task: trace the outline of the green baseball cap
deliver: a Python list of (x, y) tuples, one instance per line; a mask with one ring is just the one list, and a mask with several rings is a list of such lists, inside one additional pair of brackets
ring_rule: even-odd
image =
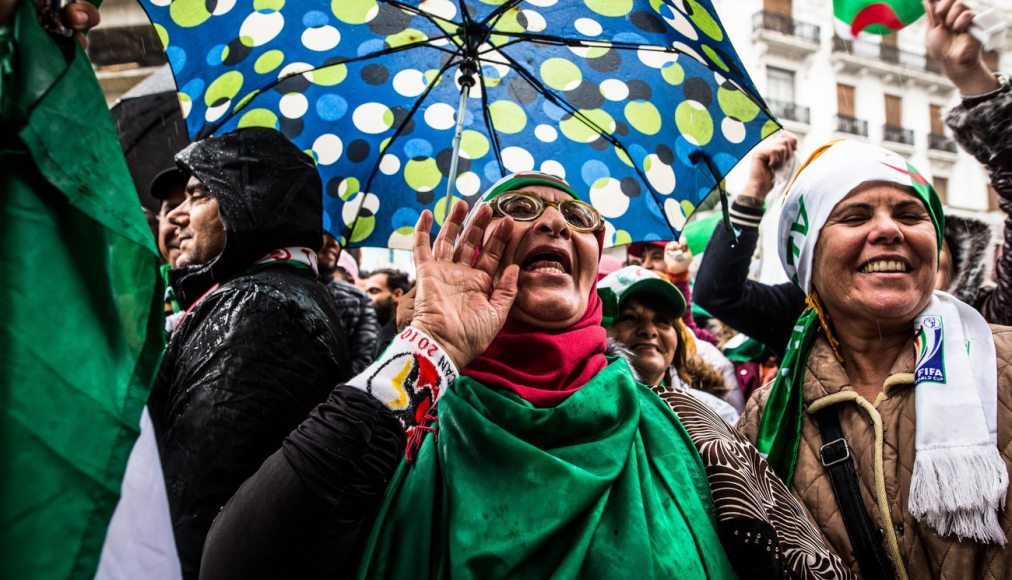
[(658, 296), (672, 307), (678, 318), (684, 314), (686, 307), (686, 302), (681, 292), (672, 284), (653, 271), (637, 266), (628, 266), (610, 274), (598, 282), (598, 293), (602, 300), (604, 313), (603, 326), (610, 326), (616, 317), (623, 302), (632, 296), (652, 294)]

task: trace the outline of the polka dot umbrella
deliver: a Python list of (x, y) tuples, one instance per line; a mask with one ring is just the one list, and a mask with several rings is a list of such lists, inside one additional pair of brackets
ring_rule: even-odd
[(675, 238), (694, 208), (754, 145), (779, 128), (742, 66), (709, 0), (432, 0), (411, 3), (394, 0), (141, 0), (163, 43), (177, 83), (181, 106), (191, 138), (199, 138), (249, 126), (274, 126), (316, 159), (325, 185), (324, 226), (350, 246), (409, 247), (411, 228), (423, 208), (431, 208), (441, 223), (449, 196), (470, 200), (507, 172), (536, 169), (566, 177), (607, 218), (607, 244)]

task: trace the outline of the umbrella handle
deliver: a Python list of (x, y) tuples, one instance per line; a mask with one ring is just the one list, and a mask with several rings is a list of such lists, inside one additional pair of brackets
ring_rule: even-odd
[(468, 93), (475, 83), (474, 75), (477, 71), (477, 67), (473, 60), (465, 59), (459, 66), (462, 74), (458, 81), (461, 88), (457, 112), (457, 121), (453, 141), (453, 148), (451, 158), (451, 163), (448, 173), (448, 180), (444, 211), (444, 216), (449, 214), (451, 207), (458, 168), (459, 155)]

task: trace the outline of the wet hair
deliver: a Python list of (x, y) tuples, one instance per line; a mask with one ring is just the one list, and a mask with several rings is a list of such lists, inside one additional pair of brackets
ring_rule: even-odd
[(413, 286), (408, 277), (407, 273), (395, 268), (381, 268), (368, 272), (367, 275), (360, 275), (360, 279), (364, 279), (379, 274), (386, 274), (387, 278), (386, 284), (388, 289), (392, 291), (396, 289), (401, 289), (403, 293), (408, 292)]

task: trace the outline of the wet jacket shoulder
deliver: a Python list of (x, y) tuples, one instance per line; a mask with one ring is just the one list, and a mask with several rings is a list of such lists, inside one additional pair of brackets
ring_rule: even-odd
[[(820, 337), (811, 351), (805, 374), (804, 402), (807, 412), (802, 425), (802, 440), (791, 488), (836, 553), (856, 571), (857, 562), (828, 476), (820, 461), (821, 435), (811, 414), (820, 409), (836, 407), (857, 470), (861, 496), (875, 526), (884, 532), (883, 546), (893, 562), (903, 564), (898, 578), (978, 578), (996, 580), (1010, 577), (1012, 573), (1012, 551), (1000, 546), (961, 541), (954, 536), (940, 536), (928, 526), (920, 524), (910, 513), (907, 505), (915, 456), (916, 410), (913, 380), (913, 357), (903, 357), (895, 363), (881, 393), (874, 401), (868, 401), (854, 392), (844, 369), (836, 360), (824, 338)], [(998, 448), (1007, 469), (1012, 470), (1012, 328), (991, 325), (997, 357), (998, 399)], [(755, 392), (737, 428), (750, 440), (754, 441), (771, 384)], [(998, 518), (1007, 538), (1012, 534), (1012, 513), (1007, 507)], [(1006, 497), (1006, 507), (1012, 501), (1011, 486)]]
[(947, 113), (945, 120), (959, 144), (985, 166), (989, 174), (992, 186), (997, 192), (999, 206), (1005, 217), (1003, 246), (1005, 250), (996, 267), (995, 276), (998, 285), (982, 287), (977, 295), (966, 301), (978, 309), (988, 321), (997, 324), (1012, 324), (1012, 88), (1006, 86), (996, 95), (983, 100), (965, 100)]
[(196, 569), (205, 534), (215, 514), (238, 487), (330, 391), (333, 386), (349, 376), (350, 361), (327, 290), (310, 275), (286, 266), (276, 266), (226, 282), (197, 305), (171, 339), (149, 406), (156, 429), (177, 544), (185, 568)]
[(326, 284), (340, 319), (344, 327), (348, 341), (352, 360), (352, 375), (362, 371), (375, 360), (377, 352), (377, 339), (379, 327), (375, 310), (367, 294), (349, 283), (339, 280), (331, 280)]

